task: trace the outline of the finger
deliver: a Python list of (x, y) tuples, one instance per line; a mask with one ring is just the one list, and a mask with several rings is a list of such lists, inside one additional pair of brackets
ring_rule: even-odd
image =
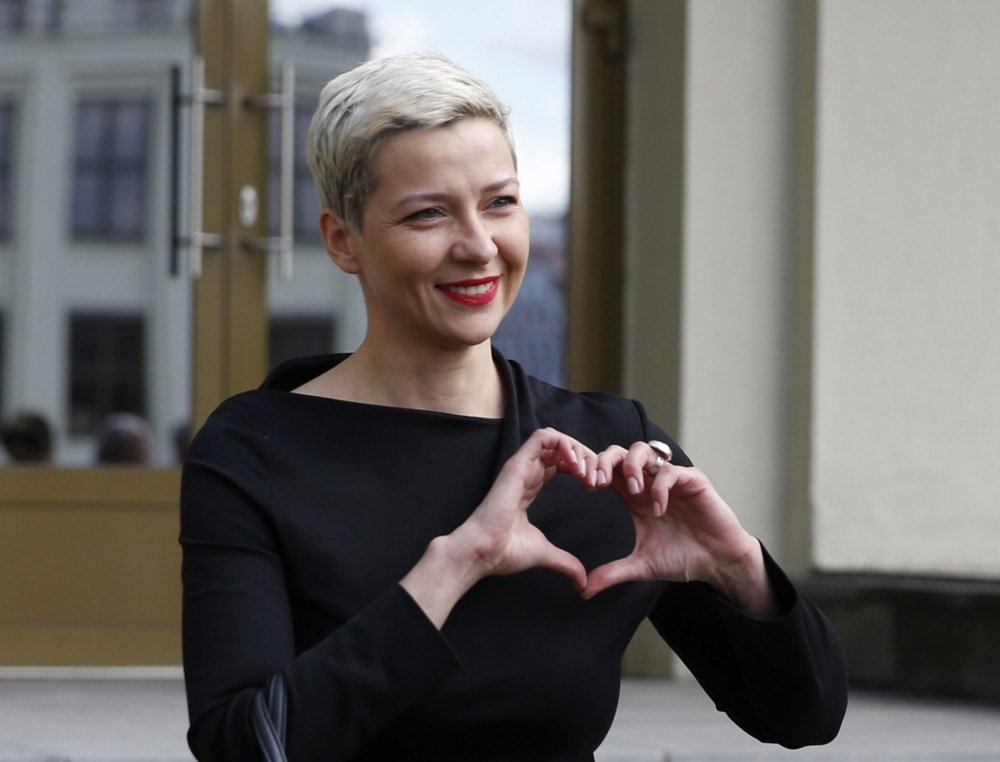
[(610, 484), (617, 469), (628, 453), (626, 449), (618, 445), (612, 445), (596, 456), (596, 462), (594, 470), (594, 486), (600, 488)]
[(624, 582), (632, 581), (645, 580), (650, 578), (647, 565), (634, 555), (613, 561), (598, 567), (588, 574), (586, 585), (582, 593), (582, 597), (589, 600), (604, 590)]
[(592, 476), (597, 457), (592, 450), (572, 437), (549, 427), (548, 429), (540, 430), (545, 432), (544, 436), (553, 446), (554, 451), (559, 455), (562, 461), (559, 465), (562, 471), (576, 476), (588, 484), (592, 481)]
[(537, 565), (554, 570), (570, 578), (577, 590), (583, 592), (588, 584), (587, 572), (581, 561), (570, 553), (549, 543), (545, 552)]
[(678, 466), (668, 463), (660, 467), (656, 475), (653, 490), (664, 490), (675, 495), (681, 495), (690, 496), (696, 493), (702, 492), (707, 494), (714, 493), (714, 489), (703, 472), (694, 467)]
[[(617, 445), (612, 445), (600, 454), (597, 469), (600, 487), (610, 486), (631, 509), (645, 513), (652, 512), (652, 501), (645, 501), (637, 502), (632, 498), (641, 493), (647, 481), (640, 468), (632, 467), (631, 474), (626, 474), (623, 470), (623, 465), (633, 452)], [(637, 473), (644, 481), (636, 482)]]
[(540, 464), (545, 470), (545, 482), (554, 474), (548, 468), (554, 468), (566, 473), (578, 474), (580, 467), (580, 459), (571, 443), (571, 439), (554, 429), (548, 428), (535, 430), (508, 462), (517, 461), (524, 463), (530, 467), (531, 463)]
[(703, 472), (693, 467), (677, 466), (669, 462), (658, 464), (654, 474), (651, 478), (650, 492), (654, 505), (654, 514), (659, 517), (664, 515), (667, 511), (671, 495), (682, 495), (689, 496), (697, 492), (713, 491)]
[(632, 444), (621, 465), (621, 471), (624, 476), (628, 493), (634, 495), (641, 493), (645, 487), (647, 475), (646, 470), (656, 464), (657, 454), (644, 442), (639, 441)]
[(661, 517), (666, 514), (671, 495), (677, 488), (680, 481), (690, 482), (690, 469), (676, 466), (667, 462), (658, 465), (655, 474), (651, 476), (650, 493), (653, 503), (654, 516)]
[(528, 451), (539, 457), (557, 457), (565, 460), (570, 463), (578, 463), (578, 457), (574, 448), (575, 440), (552, 427), (544, 427), (534, 431), (522, 446), (522, 450)]
[(657, 473), (651, 477), (650, 490), (653, 506), (653, 516), (660, 517), (666, 514), (672, 488), (676, 482), (675, 474), (671, 473), (677, 468), (668, 464), (658, 467)]

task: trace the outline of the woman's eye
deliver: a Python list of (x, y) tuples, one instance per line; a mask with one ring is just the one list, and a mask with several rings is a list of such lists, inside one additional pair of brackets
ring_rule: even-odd
[(494, 199), (490, 204), (495, 208), (505, 208), (510, 206), (514, 206), (518, 203), (516, 197), (510, 196), (504, 196)]
[(421, 209), (407, 216), (407, 219), (417, 221), (431, 220), (441, 216), (440, 210), (436, 208), (428, 208), (424, 209)]

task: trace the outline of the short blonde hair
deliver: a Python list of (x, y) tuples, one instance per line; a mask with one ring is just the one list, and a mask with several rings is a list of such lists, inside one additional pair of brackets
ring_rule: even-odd
[(485, 118), (495, 122), (505, 135), (516, 167), (516, 156), (508, 109), (487, 85), (443, 56), (435, 53), (410, 53), (368, 61), (328, 82), (321, 92), (318, 105), (310, 125), (307, 142), (307, 158), (322, 206), (332, 211), (351, 228), (360, 232), (365, 205), (377, 182), (374, 165), (378, 149), (385, 140), (401, 131), (439, 127), (464, 118)]

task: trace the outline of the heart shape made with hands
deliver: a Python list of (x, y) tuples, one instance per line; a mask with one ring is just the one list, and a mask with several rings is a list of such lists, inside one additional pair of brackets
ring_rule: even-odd
[[(740, 525), (735, 515), (699, 469), (657, 462), (657, 453), (646, 442), (636, 442), (628, 450), (615, 444), (598, 454), (555, 429), (538, 429), (503, 466), (487, 496), (466, 523), (492, 574), (510, 574), (536, 567), (548, 567), (571, 578), (585, 598), (590, 598), (607, 588), (628, 581), (713, 579), (719, 570), (743, 561), (758, 543)], [(574, 476), (590, 491), (613, 488), (629, 512), (635, 529), (635, 546), (630, 554), (587, 572), (576, 556), (552, 544), (527, 518), (527, 510), (543, 488), (558, 472)], [(659, 466), (655, 473), (648, 473), (652, 466)]]
[(612, 488), (630, 514), (635, 532), (635, 546), (630, 554), (597, 567), (588, 573), (581, 594), (588, 599), (608, 588), (626, 582), (658, 579), (682, 581), (711, 578), (717, 569), (738, 560), (759, 546), (756, 540), (746, 533), (733, 512), (699, 469), (667, 463), (657, 447), (637, 442), (629, 450), (615, 445), (585, 461), (576, 474), (590, 491)]

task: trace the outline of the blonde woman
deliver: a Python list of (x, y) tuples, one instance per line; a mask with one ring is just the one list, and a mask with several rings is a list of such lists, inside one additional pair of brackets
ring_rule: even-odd
[(792, 747), (827, 742), (838, 732), (847, 701), (844, 666), (836, 634), (823, 616), (794, 587), (674, 441), (648, 418), (639, 402), (603, 394), (576, 394), (536, 380), (492, 348), (491, 338), (517, 295), (528, 257), (528, 231), (507, 112), (487, 86), (439, 55), (415, 54), (368, 62), (332, 81), (323, 91), (309, 134), (309, 157), (323, 206), (319, 227), (332, 262), (360, 280), (367, 309), (368, 332), (354, 354), (297, 359), (274, 370), (260, 389), (238, 395), (219, 406), (193, 442), (184, 472), (181, 540), (184, 552), (184, 658), (191, 723), (189, 742), (199, 760), (249, 760), (285, 754), (293, 760), (592, 760), (616, 713), (622, 653), (641, 621), (648, 617), (722, 710), (756, 738)]

